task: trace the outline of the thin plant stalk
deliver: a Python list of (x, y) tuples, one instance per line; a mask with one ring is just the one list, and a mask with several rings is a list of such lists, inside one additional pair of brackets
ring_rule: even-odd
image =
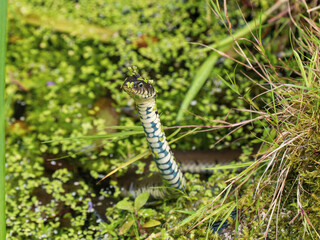
[[(195, 76), (178, 112), (176, 120), (181, 121), (190, 103), (195, 97), (203, 86), (206, 81), (213, 70), (213, 67), (219, 58), (221, 56), (217, 52), (213, 52), (205, 61), (201, 66)], [(278, 7), (284, 3), (284, 0), (279, 1), (273, 6), (264, 13), (263, 13), (255, 19), (250, 22), (244, 27), (240, 29), (233, 34), (218, 42), (210, 45), (207, 49), (208, 50), (213, 48), (223, 52), (233, 48), (233, 45), (236, 40), (246, 36), (254, 31), (258, 29), (261, 31), (261, 25), (265, 22), (272, 12), (274, 12)]]
[(7, 0), (1, 0), (0, 3), (0, 240), (6, 240), (6, 227), (5, 204), (5, 107), (4, 100), (5, 78), (5, 63), (6, 41), (6, 32), (7, 10)]

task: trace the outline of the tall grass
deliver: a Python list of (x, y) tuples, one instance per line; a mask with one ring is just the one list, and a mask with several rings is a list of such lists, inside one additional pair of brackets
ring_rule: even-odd
[(0, 3), (0, 240), (4, 240), (6, 237), (6, 228), (5, 205), (5, 148), (5, 108), (4, 99), (5, 77), (5, 62), (6, 40), (6, 34), (7, 4), (7, 0), (2, 0)]
[[(261, 30), (261, 26), (273, 12), (279, 8), (286, 1), (282, 0), (276, 3), (269, 9), (247, 24), (244, 27), (233, 33), (232, 32), (231, 28), (229, 29), (230, 35), (224, 39), (215, 43), (210, 45), (208, 49), (216, 49), (222, 52), (225, 52), (233, 48), (234, 42), (235, 39), (239, 39), (257, 30)], [(220, 56), (218, 52), (212, 52), (211, 54), (205, 61), (201, 66), (195, 76), (178, 112), (177, 119), (175, 120), (179, 121), (181, 120), (190, 103), (198, 93), (201, 89), (205, 83), (213, 69), (213, 67), (219, 58)], [(219, 19), (225, 20), (222, 14), (218, 5), (211, 0), (210, 2), (212, 7), (212, 10)]]
[[(252, 71), (263, 80), (264, 84), (259, 84), (265, 91), (251, 99), (249, 95), (241, 97), (251, 105), (250, 111), (263, 117), (254, 119), (267, 121), (269, 126), (266, 130), (266, 135), (263, 139), (264, 143), (255, 162), (235, 177), (227, 181), (229, 185), (209, 204), (201, 208), (184, 220), (182, 224), (193, 221), (201, 216), (199, 223), (210, 220), (212, 214), (216, 215), (225, 210), (228, 216), (236, 206), (240, 213), (241, 229), (236, 221), (235, 226), (235, 232), (239, 231), (239, 237), (246, 239), (320, 239), (319, 217), (320, 201), (319, 203), (320, 189), (319, 179), (320, 173), (319, 151), (320, 125), (320, 59), (319, 55), (320, 37), (320, 26), (314, 19), (318, 19), (318, 12), (312, 12), (312, 6), (306, 6), (308, 17), (301, 15), (297, 22), (291, 17), (295, 32), (291, 30), (292, 45), (291, 56), (279, 58), (278, 65), (274, 65), (267, 55), (260, 37), (254, 37), (249, 53), (245, 54), (244, 48), (239, 47), (238, 52), (243, 53), (241, 56), (248, 71)], [(263, 107), (260, 107), (254, 102), (268, 94), (272, 96), (272, 100)], [(240, 188), (246, 183), (250, 183), (244, 193), (231, 200), (234, 195), (241, 191)], [(219, 199), (223, 193), (227, 201), (219, 206)], [(239, 88), (234, 82), (227, 85), (235, 90)], [(231, 56), (223, 55), (231, 59)], [(256, 48), (256, 52), (251, 51)], [(210, 212), (210, 208), (215, 210)]]
[[(248, 167), (236, 176), (227, 181), (227, 187), (208, 204), (198, 209), (170, 230), (178, 229), (187, 224), (192, 224), (187, 233), (204, 222), (208, 222), (208, 229), (212, 229), (212, 224), (218, 219), (225, 221), (231, 214), (233, 210), (237, 209), (236, 219), (230, 224), (234, 227), (229, 232), (231, 239), (320, 239), (320, 185), (319, 181), (320, 171), (320, 143), (320, 59), (319, 55), (320, 45), (320, 27), (318, 23), (318, 7), (314, 4), (293, 9), (301, 14), (294, 16), (298, 21), (291, 16), (291, 8), (286, 9), (290, 15), (292, 31), (290, 33), (292, 49), (288, 49), (288, 56), (279, 57), (276, 63), (271, 62), (268, 46), (261, 39), (261, 29), (258, 36), (254, 35), (252, 45), (238, 44), (242, 40), (235, 39), (236, 44), (239, 55), (237, 59), (214, 49), (218, 53), (247, 67), (248, 71), (244, 75), (265, 91), (257, 96), (244, 95), (240, 97), (250, 104), (250, 109), (236, 109), (240, 111), (250, 111), (256, 117), (250, 120), (263, 121), (268, 123), (263, 140), (263, 144), (254, 162)], [(236, 82), (229, 82), (224, 81), (235, 93), (240, 95)], [(267, 95), (272, 98), (262, 106), (257, 103), (259, 98), (263, 98)], [(271, 45), (279, 44), (279, 35), (275, 34)], [(249, 71), (254, 76), (259, 76), (260, 83), (250, 78)]]

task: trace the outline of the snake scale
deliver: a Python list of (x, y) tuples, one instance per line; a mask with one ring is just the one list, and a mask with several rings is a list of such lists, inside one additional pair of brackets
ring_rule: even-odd
[(185, 192), (185, 178), (179, 166), (176, 161), (168, 143), (160, 121), (160, 120), (156, 105), (156, 92), (152, 84), (152, 81), (144, 79), (136, 73), (135, 75), (127, 77), (123, 85), (123, 89), (134, 99), (145, 134), (149, 146), (152, 152), (153, 157), (160, 172), (162, 178), (169, 188), (158, 190), (160, 189), (144, 189), (139, 191), (143, 191), (147, 190), (152, 198), (157, 199), (166, 197), (173, 194), (172, 188), (181, 192)]

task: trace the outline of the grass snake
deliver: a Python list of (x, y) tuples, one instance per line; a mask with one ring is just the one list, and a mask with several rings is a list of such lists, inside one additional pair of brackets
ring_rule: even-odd
[[(149, 192), (150, 196), (155, 199), (162, 199), (165, 197), (171, 197), (176, 192), (185, 192), (185, 185), (186, 181), (180, 168), (176, 161), (168, 143), (163, 129), (160, 120), (156, 105), (156, 93), (151, 80), (147, 80), (136, 74), (135, 74), (126, 78), (123, 84), (123, 89), (134, 99), (138, 112), (146, 137), (147, 141), (152, 153), (155, 162), (162, 178), (169, 188), (149, 188), (147, 187), (141, 188), (134, 194), (137, 195), (141, 192)], [(212, 224), (211, 228), (213, 232), (217, 232), (221, 234), (223, 230), (229, 226), (229, 221), (222, 221), (218, 220)], [(236, 209), (230, 214), (233, 219), (236, 215)], [(179, 191), (174, 191), (173, 189), (177, 190)]]
[[(148, 191), (151, 197), (157, 199), (172, 195), (176, 192), (185, 192), (185, 179), (183, 174), (173, 155), (167, 140), (163, 129), (160, 120), (156, 105), (156, 93), (151, 80), (147, 80), (136, 74), (128, 77), (123, 84), (123, 89), (134, 99), (138, 112), (146, 137), (149, 146), (163, 181), (167, 184), (168, 188), (145, 188), (138, 191)], [(175, 189), (179, 191), (174, 191)]]

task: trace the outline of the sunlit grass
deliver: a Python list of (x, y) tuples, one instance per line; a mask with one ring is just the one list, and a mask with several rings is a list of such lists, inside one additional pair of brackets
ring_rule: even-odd
[(6, 227), (5, 204), (5, 105), (4, 100), (5, 78), (5, 63), (6, 41), (6, 24), (7, 16), (6, 18), (7, 10), (7, 2), (7, 0), (0, 1), (0, 239), (6, 239)]
[[(255, 120), (269, 122), (271, 131), (265, 128), (266, 134), (262, 140), (268, 149), (261, 153), (261, 157), (254, 161), (212, 168), (213, 170), (247, 168), (236, 176), (228, 180), (228, 184), (221, 193), (212, 198), (211, 202), (194, 210), (183, 210), (171, 209), (175, 213), (180, 212), (187, 216), (168, 231), (173, 231), (184, 226), (188, 226), (187, 234), (203, 223), (207, 223), (207, 240), (211, 234), (212, 225), (218, 220), (220, 220), (218, 228), (227, 220), (236, 208), (237, 216), (235, 220), (235, 235), (243, 233), (239, 226), (245, 223), (250, 231), (249, 235), (253, 238), (258, 234), (267, 236), (271, 232), (277, 234), (280, 216), (287, 213), (285, 202), (290, 200), (291, 210), (297, 215), (291, 221), (297, 225), (302, 222), (305, 232), (319, 236), (316, 223), (312, 223), (312, 211), (317, 212), (309, 207), (306, 196), (310, 187), (305, 185), (307, 178), (313, 174), (319, 176), (314, 169), (319, 165), (319, 161), (311, 156), (319, 154), (317, 140), (320, 138), (312, 133), (319, 133), (319, 107), (320, 99), (319, 90), (320, 86), (318, 74), (319, 64), (317, 37), (307, 36), (309, 51), (305, 48), (292, 50), (292, 59), (296, 64), (294, 80), (294, 84), (286, 84), (284, 79), (278, 76), (275, 67), (271, 65), (266, 66), (254, 57), (258, 56), (265, 56), (265, 52), (261, 39), (261, 25), (263, 18), (259, 17), (259, 24), (255, 27), (259, 34), (254, 43), (259, 52), (252, 54), (250, 61), (244, 58), (249, 70), (254, 71), (266, 81), (267, 88), (265, 94), (270, 93), (272, 101), (266, 104), (265, 109), (255, 103), (255, 99), (248, 96), (240, 96), (250, 104), (255, 114), (260, 114), (260, 117), (235, 124), (225, 124), (219, 127), (241, 127), (246, 123), (251, 123)], [(142, 127), (117, 127), (120, 132), (101, 135), (52, 140), (52, 141), (71, 140), (79, 140), (108, 139), (114, 141), (134, 135), (143, 134)], [(150, 151), (146, 150), (113, 171), (107, 177), (130, 164), (144, 157), (150, 155)], [(210, 58), (210, 63), (204, 67), (205, 71), (209, 71), (221, 52), (216, 51)], [(236, 81), (228, 83), (228, 79), (223, 81), (237, 94), (241, 95)], [(255, 216), (249, 214), (243, 218), (237, 217), (245, 214), (246, 207), (257, 210)], [(245, 183), (250, 183), (248, 191), (243, 194), (237, 194)], [(246, 203), (248, 199), (254, 199), (251, 206), (247, 207)], [(202, 87), (202, 82), (197, 81), (197, 90)], [(198, 77), (204, 79), (206, 72), (202, 72)], [(171, 141), (170, 144), (184, 136), (183, 135)], [(254, 61), (255, 69), (250, 66)], [(294, 198), (288, 194), (294, 192)], [(291, 209), (296, 203), (296, 209)], [(248, 227), (252, 221), (252, 228)], [(212, 130), (217, 127), (210, 126)], [(193, 95), (197, 92), (193, 89)], [(310, 156), (304, 154), (310, 152)], [(191, 130), (188, 134), (194, 133)]]
[[(263, 118), (259, 120), (267, 121), (269, 126), (264, 139), (264, 150), (252, 164), (232, 179), (228, 180), (229, 184), (227, 188), (218, 195), (225, 194), (226, 204), (233, 206), (226, 211), (230, 216), (232, 208), (236, 206), (241, 209), (243, 215), (251, 218), (245, 220), (245, 224), (251, 222), (254, 226), (244, 225), (246, 237), (253, 237), (260, 236), (266, 239), (271, 236), (277, 238), (285, 231), (289, 231), (288, 226), (294, 229), (295, 236), (316, 238), (320, 238), (318, 221), (319, 203), (313, 199), (319, 199), (319, 185), (317, 179), (320, 173), (319, 162), (320, 98), (319, 90), (320, 86), (319, 68), (320, 64), (319, 51), (320, 40), (319, 42), (320, 30), (317, 24), (309, 18), (305, 18), (299, 24), (295, 23), (301, 37), (293, 40), (292, 58), (282, 61), (283, 66), (274, 66), (265, 54), (265, 50), (259, 36), (255, 37), (254, 48), (258, 50), (255, 54), (250, 52), (250, 58), (243, 55), (247, 68), (253, 71), (265, 81), (264, 92), (254, 98), (247, 96), (240, 96)], [(198, 222), (208, 221), (210, 214), (207, 210), (219, 204), (215, 209), (217, 215), (218, 210), (226, 210), (226, 205), (219, 202), (219, 198), (214, 198), (211, 203), (199, 210), (184, 220), (189, 222), (197, 218)], [(250, 180), (254, 179), (246, 194), (232, 200), (231, 198), (240, 188), (244, 184)], [(271, 95), (271, 101), (262, 107), (255, 104), (256, 99), (267, 94)], [(224, 81), (238, 95), (236, 82), (228, 83)], [(236, 221), (235, 232), (242, 231)], [(289, 75), (283, 75), (283, 68), (292, 70), (285, 73)], [(256, 55), (263, 56), (263, 61), (256, 59)], [(252, 201), (251, 207), (246, 205), (246, 201)], [(233, 60), (238, 61), (231, 57), (223, 55)], [(251, 210), (252, 216), (248, 215)], [(243, 50), (239, 48), (240, 54)], [(235, 189), (230, 191), (231, 187)]]
[[(208, 58), (206, 59), (197, 72), (187, 93), (182, 103), (177, 116), (177, 121), (181, 120), (190, 103), (195, 97), (203, 86), (208, 78), (210, 74), (214, 69), (214, 66), (220, 56), (218, 52), (212, 52)], [(260, 16), (253, 20), (247, 24), (242, 28), (233, 33), (230, 28), (230, 35), (224, 39), (213, 44), (208, 47), (214, 49), (224, 52), (232, 49), (234, 44), (234, 40), (242, 38), (257, 30), (261, 31), (261, 26), (266, 20), (270, 15), (273, 12), (282, 5), (285, 1), (278, 1), (277, 3)], [(214, 1), (210, 1), (211, 3), (212, 9), (218, 18), (224, 20), (224, 18), (220, 12), (220, 8)]]
[[(226, 181), (230, 184), (210, 203), (192, 213), (179, 224), (176, 228), (196, 222), (190, 229), (203, 222), (212, 220), (212, 218), (226, 220), (235, 207), (240, 213), (240, 218), (246, 216), (242, 227), (236, 216), (235, 223), (235, 237), (262, 237), (266, 239), (270, 237), (280, 238), (283, 231), (291, 231), (286, 229), (289, 225), (295, 232), (295, 236), (316, 238), (320, 238), (320, 231), (318, 221), (319, 203), (313, 199), (319, 199), (319, 185), (317, 179), (320, 173), (319, 164), (320, 96), (319, 58), (320, 32), (319, 25), (310, 18), (304, 17), (303, 21), (298, 24), (293, 21), (299, 31), (300, 38), (294, 39), (291, 59), (284, 59), (281, 67), (273, 65), (266, 55), (266, 51), (261, 40), (261, 25), (256, 25), (259, 29), (259, 35), (254, 37), (254, 48), (258, 51), (248, 56), (239, 54), (245, 59), (243, 63), (214, 48), (215, 53), (231, 59), (253, 71), (265, 81), (264, 92), (252, 99), (249, 95), (239, 96), (250, 105), (251, 110), (260, 115), (256, 120), (268, 122), (269, 126), (263, 140), (264, 146), (255, 162), (218, 167), (214, 169), (236, 168), (249, 166), (235, 177)], [(271, 95), (271, 101), (266, 103), (264, 107), (258, 106), (255, 101), (267, 94)], [(236, 94), (240, 95), (236, 83), (229, 80), (223, 80)], [(252, 181), (245, 193), (237, 197), (242, 185)], [(189, 93), (199, 88), (202, 83), (197, 82), (195, 87), (191, 87)], [(244, 52), (238, 43), (238, 53)], [(287, 75), (283, 76), (283, 69), (289, 70)], [(255, 57), (262, 56), (264, 62)], [(252, 202), (251, 206), (247, 206), (247, 202)], [(212, 54), (208, 61), (214, 59)], [(290, 77), (290, 71), (295, 73)]]

